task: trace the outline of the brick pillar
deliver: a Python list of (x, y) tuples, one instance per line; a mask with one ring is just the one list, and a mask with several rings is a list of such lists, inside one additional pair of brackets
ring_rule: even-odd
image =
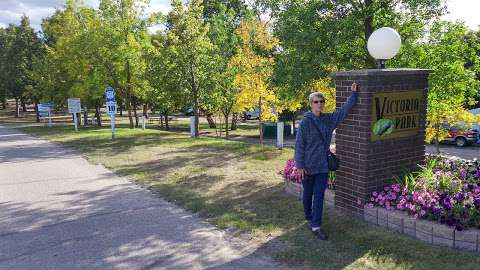
[(425, 157), (425, 126), (428, 79), (429, 70), (409, 69), (381, 69), (377, 70), (360, 70), (335, 73), (337, 99), (337, 109), (343, 104), (351, 93), (350, 86), (354, 81), (360, 85), (359, 97), (357, 103), (344, 121), (336, 130), (336, 152), (341, 161), (341, 165), (336, 174), (335, 207), (356, 214), (363, 214), (363, 207), (372, 192), (381, 189), (386, 183), (391, 183), (394, 177), (417, 169), (417, 164), (423, 164)]

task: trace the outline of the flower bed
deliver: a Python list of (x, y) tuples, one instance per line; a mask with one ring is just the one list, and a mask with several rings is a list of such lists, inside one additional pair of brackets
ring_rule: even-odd
[[(298, 177), (296, 171), (296, 166), (295, 161), (294, 159), (291, 159), (287, 160), (286, 164), (283, 170), (278, 173), (280, 174), (284, 177), (285, 181), (288, 181), (301, 184), (301, 181)], [(328, 184), (328, 189), (333, 190), (335, 189), (335, 185), (334, 183), (335, 177), (335, 173), (330, 171), (329, 175)]]
[(418, 173), (410, 174), (401, 179), (396, 179), (397, 183), (385, 186), (383, 190), (372, 193), (369, 204), (367, 204), (368, 208), (380, 207), (389, 210), (397, 210), (405, 213), (411, 216), (415, 219), (426, 219), (444, 224), (458, 231), (470, 228), (480, 228), (480, 162), (476, 160), (472, 161), (457, 160), (428, 156), (426, 166), (423, 166)]
[[(282, 175), (285, 181), (285, 185), (284, 189), (286, 193), (293, 195), (300, 200), (302, 200), (303, 193), (303, 189), (302, 182), (297, 176), (296, 171), (295, 161), (292, 159), (288, 159), (283, 170), (278, 173)], [(334, 187), (334, 174), (330, 174), (328, 188), (325, 193), (325, 202), (327, 206), (334, 207), (334, 197), (335, 195), (333, 191)]]

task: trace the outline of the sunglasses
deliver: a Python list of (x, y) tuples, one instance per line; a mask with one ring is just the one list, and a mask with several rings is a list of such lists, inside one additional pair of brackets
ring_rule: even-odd
[(312, 102), (316, 104), (321, 103), (325, 103), (325, 100), (316, 100)]

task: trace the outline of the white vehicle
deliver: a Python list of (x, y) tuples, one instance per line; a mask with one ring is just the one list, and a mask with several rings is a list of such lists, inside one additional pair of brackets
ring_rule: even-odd
[(255, 107), (254, 110), (250, 111), (246, 111), (244, 112), (245, 114), (246, 119), (258, 119), (259, 117), (259, 111), (258, 107)]

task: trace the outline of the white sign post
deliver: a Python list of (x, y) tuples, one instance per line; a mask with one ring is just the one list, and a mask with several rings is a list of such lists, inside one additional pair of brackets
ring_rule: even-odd
[(41, 117), (48, 116), (48, 127), (50, 127), (52, 126), (51, 115), (51, 110), (53, 106), (52, 104), (46, 103), (44, 104), (38, 104), (38, 112)]
[(145, 117), (143, 114), (142, 119), (142, 129), (145, 130), (146, 126)]
[(277, 147), (279, 148), (283, 148), (283, 138), (284, 126), (284, 122), (277, 122)]
[(195, 137), (195, 116), (190, 116), (190, 125), (191, 137)]
[(75, 131), (78, 131), (78, 124), (77, 117), (77, 113), (81, 113), (81, 103), (79, 98), (70, 98), (67, 100), (68, 104), (68, 112), (75, 115), (74, 116)]
[(112, 137), (112, 141), (115, 140), (115, 116), (117, 109), (117, 104), (115, 98), (115, 93), (113, 88), (108, 86), (105, 90), (106, 104), (106, 110), (111, 119)]

